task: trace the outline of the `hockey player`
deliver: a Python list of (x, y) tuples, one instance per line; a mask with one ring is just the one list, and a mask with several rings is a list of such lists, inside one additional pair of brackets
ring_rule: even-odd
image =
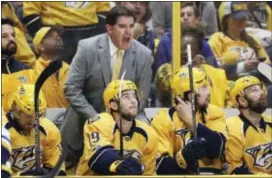
[(226, 158), (227, 162), (226, 169), (227, 173), (234, 174), (257, 174), (261, 173), (272, 174), (272, 118), (263, 114), (267, 107), (267, 95), (266, 90), (260, 80), (252, 76), (247, 76), (237, 80), (231, 90), (231, 94), (232, 102), (236, 104), (240, 111), (240, 115), (229, 118), (226, 120), (229, 131), (229, 138), (226, 144)]
[[(43, 169), (41, 172), (37, 172), (34, 170), (36, 162), (35, 160), (35, 156), (34, 129), (34, 90), (35, 86), (32, 84), (21, 84), (15, 94), (14, 100), (11, 111), (7, 113), (7, 119), (3, 118), (2, 123), (5, 128), (9, 131), (10, 135), (11, 145), (12, 149), (11, 156), (11, 167), (14, 175), (36, 175), (45, 174), (53, 168), (57, 162), (62, 151), (60, 146), (61, 138), (60, 133), (56, 126), (48, 119), (43, 117), (46, 110), (46, 101), (41, 90), (39, 98), (40, 123), (39, 127), (40, 131), (40, 145), (42, 154), (41, 155), (41, 164)], [(63, 168), (59, 174), (61, 175), (65, 175)]]
[[(104, 92), (103, 97), (107, 112), (101, 113), (94, 117), (87, 120), (84, 127), (84, 151), (79, 163), (77, 171), (77, 175), (93, 175), (97, 174), (102, 175), (156, 175), (156, 164), (157, 142), (156, 134), (154, 130), (144, 122), (135, 119), (138, 111), (139, 102), (138, 93), (136, 86), (132, 81), (126, 80), (113, 80), (107, 87)], [(123, 145), (124, 155), (122, 158), (120, 155), (120, 129), (120, 121), (122, 120)], [(119, 91), (121, 91), (121, 98), (119, 98)]]
[(189, 75), (188, 68), (180, 68), (174, 75), (171, 82), (171, 88), (176, 100), (176, 106), (169, 109), (164, 109), (157, 114), (152, 120), (151, 124), (156, 131), (159, 138), (159, 156), (157, 160), (157, 174), (184, 174), (192, 172), (196, 172), (197, 161), (199, 160), (200, 173), (204, 173), (215, 174), (221, 172), (222, 165), (221, 158), (224, 152), (226, 136), (227, 134), (224, 113), (220, 108), (209, 103), (210, 94), (209, 85), (206, 74), (201, 69), (193, 68), (193, 81), (196, 94), (196, 125), (197, 137), (193, 139), (191, 133), (193, 125), (190, 97), (192, 96), (190, 92)]

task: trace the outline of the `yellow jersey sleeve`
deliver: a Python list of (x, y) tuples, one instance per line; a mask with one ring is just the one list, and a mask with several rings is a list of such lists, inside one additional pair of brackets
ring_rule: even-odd
[[(46, 138), (42, 144), (44, 148), (43, 149), (43, 155), (44, 153), (43, 160), (43, 165), (44, 167), (53, 168), (56, 164), (58, 162), (59, 158), (61, 155), (62, 154), (61, 139), (60, 131), (59, 130), (54, 123), (46, 118), (42, 118), (41, 120), (41, 124), (45, 129), (47, 134)], [(61, 169), (63, 170), (61, 171), (65, 171), (65, 169), (64, 164)]]
[(94, 122), (97, 120), (102, 116), (98, 115), (94, 117), (87, 120), (84, 126), (84, 147), (87, 149), (84, 149), (84, 158), (85, 160), (89, 160), (95, 153), (99, 148), (106, 146), (110, 146), (114, 147), (114, 146), (111, 141), (113, 137), (110, 130), (108, 129), (107, 124), (104, 125), (100, 122)]
[(231, 120), (233, 118), (228, 118), (227, 121), (227, 125), (229, 129), (229, 136), (226, 143), (226, 153), (225, 151), (226, 161), (225, 170), (227, 174), (231, 174), (235, 169), (240, 167), (244, 165), (243, 156), (244, 145), (242, 132), (238, 132), (230, 128), (233, 128), (237, 127), (238, 123), (241, 127), (241, 125), (239, 122), (235, 122)]
[(149, 133), (148, 139), (149, 139), (144, 151), (143, 156), (141, 161), (145, 166), (144, 176), (145, 175), (152, 175), (152, 176), (156, 175), (156, 157), (158, 150), (157, 146), (158, 144), (157, 136), (155, 130), (154, 132), (153, 128), (148, 128), (148, 135)]
[(166, 155), (167, 154), (173, 157), (175, 153), (174, 154), (175, 136), (175, 132), (170, 118), (169, 117), (168, 113), (168, 109), (163, 109), (162, 111), (158, 112), (158, 113), (153, 119), (151, 123), (152, 128), (153, 127), (157, 134), (158, 138), (158, 146), (157, 144), (158, 150), (158, 156)]

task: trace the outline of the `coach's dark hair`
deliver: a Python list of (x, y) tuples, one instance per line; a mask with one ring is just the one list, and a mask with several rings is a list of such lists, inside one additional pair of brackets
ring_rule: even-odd
[[(241, 34), (241, 39), (247, 43), (253, 50), (254, 48), (254, 50), (258, 57), (259, 53), (258, 55), (258, 50), (260, 47), (256, 41), (255, 42), (254, 38), (247, 34), (247, 33), (244, 28), (244, 30), (241, 32), (240, 36)], [(222, 30), (224, 34), (227, 34), (228, 27), (228, 23), (230, 16), (231, 15), (227, 15), (223, 17), (222, 22)]]
[(1, 18), (1, 25), (9, 25), (14, 26), (14, 21), (8, 18), (3, 18), (5, 19)]
[(182, 2), (180, 6), (181, 8), (182, 9), (186, 7), (193, 7), (195, 17), (198, 18), (199, 18), (200, 14), (199, 8), (196, 6), (194, 2), (188, 2), (190, 1), (186, 2)]
[(117, 23), (117, 19), (122, 16), (129, 17), (133, 17), (134, 21), (135, 24), (135, 19), (136, 21), (134, 14), (133, 16), (133, 12), (128, 9), (124, 7), (119, 6), (121, 5), (116, 5), (118, 6), (113, 7), (109, 12), (107, 15), (106, 20), (106, 24), (108, 24), (112, 26), (116, 24)]

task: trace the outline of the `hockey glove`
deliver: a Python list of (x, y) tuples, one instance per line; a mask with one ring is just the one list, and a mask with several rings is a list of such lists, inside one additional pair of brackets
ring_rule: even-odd
[(195, 167), (198, 160), (204, 157), (206, 157), (206, 151), (205, 146), (206, 142), (205, 139), (201, 138), (195, 138), (197, 139), (190, 140), (186, 146), (182, 149), (182, 153), (183, 157), (187, 164), (187, 168), (190, 169), (194, 168)]
[(113, 163), (112, 164), (110, 168), (112, 173), (113, 172), (114, 172), (118, 175), (140, 175), (142, 174), (144, 170), (144, 166), (141, 164), (140, 164), (138, 160), (134, 158), (128, 158), (124, 160), (118, 160)]

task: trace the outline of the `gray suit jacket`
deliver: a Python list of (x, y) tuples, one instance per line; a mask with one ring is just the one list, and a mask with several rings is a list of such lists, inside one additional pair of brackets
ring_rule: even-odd
[[(69, 147), (78, 150), (80, 147), (83, 148), (83, 126), (86, 120), (87, 119), (101, 112), (105, 111), (103, 100), (103, 92), (108, 83), (111, 81), (111, 74), (109, 44), (107, 34), (102, 34), (94, 37), (82, 40), (79, 42), (76, 54), (72, 62), (64, 90), (66, 96), (69, 101), (71, 106), (68, 110), (61, 129), (63, 137), (67, 142)], [(125, 78), (135, 82), (143, 96), (140, 103), (140, 110), (142, 110), (146, 105), (150, 89), (151, 79), (152, 74), (151, 70), (152, 60), (152, 55), (150, 50), (135, 40), (133, 40), (131, 47), (125, 50), (120, 75), (126, 70), (126, 74)]]

